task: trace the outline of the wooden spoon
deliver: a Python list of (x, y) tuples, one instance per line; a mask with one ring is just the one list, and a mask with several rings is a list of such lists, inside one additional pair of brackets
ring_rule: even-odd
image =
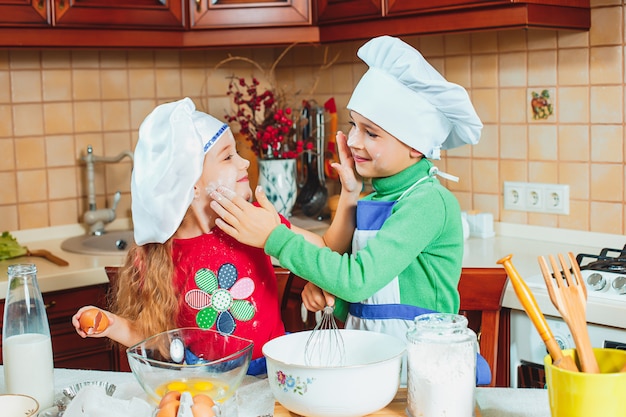
[(507, 272), (516, 294), (520, 302), (537, 330), (547, 349), (552, 359), (554, 365), (560, 368), (575, 372), (579, 371), (572, 357), (563, 355), (563, 354), (544, 316), (540, 310), (536, 301), (532, 293), (511, 262), (512, 255), (508, 255), (496, 262), (502, 264)]
[[(586, 317), (586, 306), (587, 294), (584, 282), (574, 255), (570, 251), (568, 255), (574, 276), (570, 272), (570, 267), (563, 256), (559, 253), (560, 268), (551, 254), (549, 257), (554, 275), (550, 274), (547, 263), (543, 257), (539, 257), (539, 263), (548, 291), (551, 301), (561, 314), (563, 319), (567, 324), (573, 336), (582, 370), (588, 373), (599, 373), (599, 368), (596, 360), (588, 333)], [(566, 278), (564, 279), (561, 273), (561, 269)]]

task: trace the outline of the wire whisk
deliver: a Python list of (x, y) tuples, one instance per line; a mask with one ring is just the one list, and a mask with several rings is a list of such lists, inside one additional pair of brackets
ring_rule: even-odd
[(342, 366), (345, 361), (345, 348), (343, 338), (334, 318), (334, 308), (330, 306), (326, 306), (322, 312), (321, 318), (312, 331), (305, 345), (305, 364), (308, 366), (320, 366), (325, 367)]

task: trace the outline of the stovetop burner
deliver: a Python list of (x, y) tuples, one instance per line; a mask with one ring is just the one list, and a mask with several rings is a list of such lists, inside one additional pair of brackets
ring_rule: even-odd
[[(626, 244), (623, 249), (616, 249), (606, 248), (602, 249), (598, 255), (588, 254), (579, 254), (576, 256), (576, 260), (579, 265), (581, 270), (591, 270), (618, 273), (626, 273)], [(590, 258), (595, 260), (583, 265), (583, 259)], [(616, 253), (616, 256), (610, 256), (609, 253)]]

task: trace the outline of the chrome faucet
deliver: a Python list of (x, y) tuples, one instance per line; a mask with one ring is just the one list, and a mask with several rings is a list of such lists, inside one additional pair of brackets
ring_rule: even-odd
[(90, 226), (89, 234), (98, 236), (105, 233), (104, 228), (105, 224), (109, 223), (115, 220), (116, 216), (116, 209), (121, 197), (120, 190), (115, 193), (111, 208), (105, 209), (97, 209), (96, 202), (94, 165), (96, 162), (113, 163), (118, 162), (125, 157), (130, 158), (133, 162), (133, 154), (129, 151), (124, 151), (113, 157), (98, 156), (94, 155), (92, 145), (87, 145), (87, 154), (80, 158), (87, 164), (88, 207), (83, 217), (85, 223)]

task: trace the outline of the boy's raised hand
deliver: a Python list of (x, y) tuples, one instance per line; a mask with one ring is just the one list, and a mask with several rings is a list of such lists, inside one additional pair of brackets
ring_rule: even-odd
[(260, 206), (253, 205), (233, 191), (225, 187), (219, 187), (209, 195), (214, 199), (209, 205), (219, 217), (216, 221), (216, 225), (226, 233), (240, 242), (254, 247), (263, 248), (267, 239), (274, 228), (280, 225), (281, 221), (278, 213), (260, 186), (256, 186), (255, 195)]
[(343, 191), (350, 193), (356, 193), (357, 195), (361, 192), (362, 186), (362, 180), (356, 178), (354, 160), (347, 144), (347, 137), (342, 131), (338, 131), (336, 135), (336, 142), (338, 146), (338, 152), (340, 163), (334, 163), (331, 165), (337, 172), (340, 178), (340, 181)]

